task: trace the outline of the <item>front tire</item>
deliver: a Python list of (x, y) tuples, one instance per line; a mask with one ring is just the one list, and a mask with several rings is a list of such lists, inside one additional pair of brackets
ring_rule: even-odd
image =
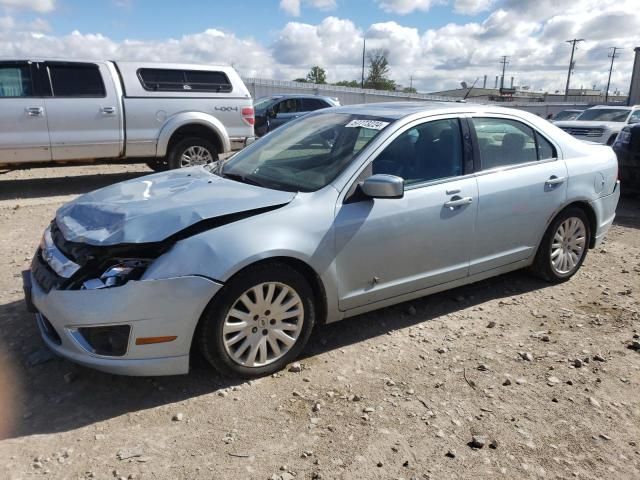
[(586, 257), (590, 239), (590, 225), (587, 217), (583, 210), (575, 207), (566, 209), (558, 214), (547, 230), (538, 249), (532, 270), (539, 277), (551, 283), (560, 283), (568, 280), (579, 270)]
[(211, 365), (223, 374), (229, 376), (251, 378), (270, 374), (282, 369), (299, 355), (307, 342), (315, 323), (316, 312), (311, 287), (303, 275), (288, 265), (278, 262), (271, 262), (246, 269), (231, 279), (216, 296), (204, 313), (196, 335), (201, 352)]
[(218, 151), (216, 145), (209, 140), (199, 137), (187, 137), (175, 143), (170, 150), (167, 156), (167, 161), (169, 169), (174, 169), (183, 168), (200, 165), (204, 165), (218, 161)]

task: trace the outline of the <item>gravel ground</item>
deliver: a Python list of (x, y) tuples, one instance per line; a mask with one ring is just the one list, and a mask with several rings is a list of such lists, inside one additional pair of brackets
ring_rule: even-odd
[(198, 360), (189, 375), (180, 377), (140, 378), (119, 377), (92, 371), (48, 355), (22, 299), (20, 272), (26, 268), (44, 227), (62, 203), (93, 188), (149, 173), (145, 166), (94, 166), (19, 171), (0, 175), (0, 328), (0, 428), (7, 438), (0, 442), (0, 479), (56, 478), (228, 479), (349, 479), (540, 478), (624, 479), (640, 478), (640, 352), (628, 348), (640, 332), (640, 201), (624, 197), (616, 222), (604, 245), (590, 252), (582, 270), (568, 283), (552, 287), (520, 271), (317, 329), (297, 368), (254, 381), (240, 382), (222, 378)]

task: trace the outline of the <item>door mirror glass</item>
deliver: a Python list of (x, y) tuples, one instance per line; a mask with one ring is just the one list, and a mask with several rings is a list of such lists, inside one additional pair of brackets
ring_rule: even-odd
[(371, 198), (402, 198), (404, 194), (404, 179), (398, 176), (383, 174), (376, 174), (365, 179), (361, 186), (362, 192), (367, 196)]
[(266, 110), (266, 116), (269, 118), (276, 118), (276, 113), (273, 107), (271, 107)]

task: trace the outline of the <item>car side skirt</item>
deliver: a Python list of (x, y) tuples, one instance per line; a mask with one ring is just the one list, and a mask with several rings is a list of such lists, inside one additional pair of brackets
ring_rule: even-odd
[(524, 268), (531, 265), (533, 261), (533, 255), (532, 257), (479, 273), (457, 280), (437, 285), (424, 289), (383, 300), (343, 312), (341, 317), (330, 319), (329, 317), (327, 323), (344, 319), (382, 308), (437, 293), (490, 278), (513, 271)]

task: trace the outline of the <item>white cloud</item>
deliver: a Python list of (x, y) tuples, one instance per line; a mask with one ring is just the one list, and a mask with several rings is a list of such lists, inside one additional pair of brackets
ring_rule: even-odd
[(5, 17), (0, 17), (0, 31), (7, 31), (13, 29), (15, 26), (15, 20), (10, 16), (3, 16)]
[(292, 16), (300, 16), (301, 8), (300, 0), (280, 0), (280, 8), (286, 13)]
[(280, 9), (289, 15), (297, 17), (300, 16), (302, 3), (316, 9), (327, 11), (335, 9), (337, 5), (335, 0), (280, 0)]
[(480, 13), (488, 10), (492, 7), (496, 0), (454, 0), (454, 11), (457, 13), (467, 15), (476, 15)]
[(425, 12), (431, 9), (432, 6), (440, 4), (446, 3), (446, 0), (378, 0), (378, 4), (384, 11), (401, 15), (406, 15), (415, 11), (421, 11)]
[(55, 0), (0, 0), (0, 7), (4, 7), (12, 9), (32, 10), (41, 13), (46, 13), (54, 10), (55, 6)]

